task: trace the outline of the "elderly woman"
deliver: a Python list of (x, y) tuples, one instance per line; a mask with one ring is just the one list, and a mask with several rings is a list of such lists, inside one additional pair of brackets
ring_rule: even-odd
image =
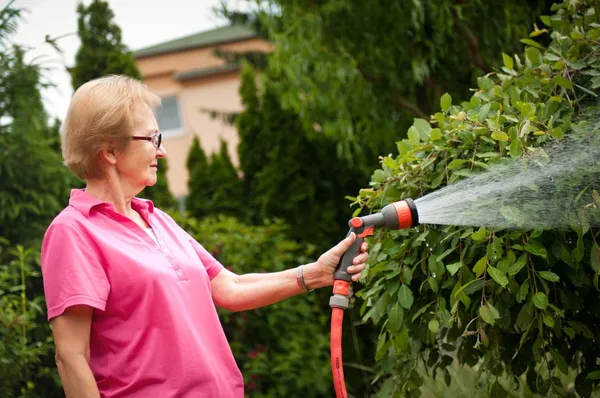
[[(63, 127), (63, 155), (66, 166), (86, 183), (86, 188), (72, 191), (69, 204), (53, 221), (44, 236), (41, 261), (48, 316), (55, 340), (57, 366), (67, 397), (149, 397), (240, 398), (244, 396), (242, 378), (219, 321), (215, 305), (234, 311), (249, 310), (272, 304), (312, 289), (332, 285), (334, 269), (355, 238), (351, 235), (323, 254), (315, 262), (282, 272), (240, 275), (228, 271), (196, 241), (150, 201), (135, 197), (145, 188), (157, 182), (157, 160), (166, 154), (153, 112), (160, 100), (138, 81), (124, 76), (110, 76), (85, 83), (74, 93)], [(364, 244), (349, 270), (355, 280), (359, 278), (368, 258)]]

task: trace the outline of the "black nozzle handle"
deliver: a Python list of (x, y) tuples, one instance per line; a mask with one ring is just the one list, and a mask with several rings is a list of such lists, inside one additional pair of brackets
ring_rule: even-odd
[(344, 280), (351, 283), (352, 282), (351, 275), (347, 273), (348, 267), (352, 266), (353, 259), (358, 255), (361, 246), (364, 241), (364, 237), (359, 237), (362, 228), (359, 229), (351, 228), (346, 237), (347, 237), (353, 232), (355, 233), (356, 237), (353, 243), (349, 249), (343, 254), (334, 274), (334, 280)]

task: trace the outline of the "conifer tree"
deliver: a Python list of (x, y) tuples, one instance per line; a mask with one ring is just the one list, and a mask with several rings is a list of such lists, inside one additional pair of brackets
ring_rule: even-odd
[(200, 219), (210, 214), (212, 201), (213, 183), (207, 157), (200, 143), (199, 137), (195, 136), (186, 161), (189, 176), (188, 181), (188, 196), (187, 194), (185, 205), (187, 214), (195, 218)]
[(103, 0), (95, 0), (86, 7), (82, 2), (77, 6), (78, 18), (78, 35), (82, 44), (76, 54), (74, 67), (71, 72), (73, 89), (76, 89), (89, 80), (111, 74), (121, 74), (140, 79), (141, 77), (133, 55), (122, 42), (121, 28), (113, 22), (114, 13), (110, 8), (108, 2)]
[(241, 180), (238, 175), (237, 171), (233, 165), (228, 152), (227, 142), (221, 140), (220, 152), (211, 155), (210, 173), (214, 186), (214, 191), (212, 195), (212, 206), (215, 213), (237, 217), (243, 220), (245, 211), (243, 189), (243, 185)]

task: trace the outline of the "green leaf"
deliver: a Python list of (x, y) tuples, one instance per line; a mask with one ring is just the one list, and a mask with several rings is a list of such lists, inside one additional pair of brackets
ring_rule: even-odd
[(473, 272), (475, 273), (477, 277), (481, 276), (485, 271), (487, 263), (487, 256), (485, 256), (478, 260), (478, 261), (473, 268)]
[(531, 241), (525, 245), (524, 249), (530, 253), (543, 258), (547, 258), (547, 249), (538, 242), (533, 240), (529, 240)]
[(527, 280), (520, 286), (519, 291), (517, 296), (517, 300), (519, 303), (524, 301), (527, 297), (529, 290), (529, 283)]
[(407, 135), (411, 143), (416, 146), (420, 144), (420, 135), (418, 129), (413, 126), (411, 126), (408, 130), (408, 131)]
[(414, 301), (414, 297), (412, 292), (411, 289), (406, 285), (404, 284), (400, 287), (399, 292), (399, 297), (400, 303), (405, 309), (409, 310), (412, 306)]
[(430, 136), (430, 133), (432, 129), (431, 126), (427, 120), (420, 118), (415, 118), (413, 122), (413, 126), (416, 128), (419, 133), (419, 136), (421, 141), (425, 141), (429, 140)]
[(600, 380), (600, 370), (596, 370), (598, 371), (593, 371), (588, 373), (586, 377), (587, 379), (592, 380)]
[(566, 89), (573, 89), (573, 85), (571, 81), (568, 79), (560, 75), (557, 75), (552, 79), (553, 83), (558, 85)]
[(504, 66), (510, 70), (513, 70), (514, 68), (514, 63), (513, 58), (508, 55), (504, 53), (502, 53), (503, 60)]
[(501, 131), (493, 131), (491, 135), (492, 139), (496, 140), (497, 141), (507, 142), (509, 139), (508, 135), (505, 133)]
[(482, 123), (486, 120), (489, 113), (491, 107), (491, 103), (487, 103), (481, 107), (478, 114), (478, 120), (481, 124)]
[(510, 145), (509, 149), (511, 157), (516, 158), (520, 157), (522, 153), (522, 147), (520, 143), (517, 139), (513, 139)]
[(550, 271), (541, 271), (538, 273), (540, 277), (546, 280), (553, 282), (558, 282), (560, 279), (558, 275)]
[(494, 81), (487, 77), (479, 77), (477, 80), (478, 85), (481, 90), (490, 90), (494, 85)]
[(487, 231), (485, 227), (480, 227), (476, 233), (475, 231), (472, 235), (471, 233), (471, 239), (477, 242), (481, 241), (487, 238)]
[(505, 205), (500, 208), (500, 214), (507, 220), (517, 225), (519, 225), (523, 219), (523, 216), (521, 212), (517, 207), (508, 205)]
[(505, 274), (505, 273), (498, 269), (488, 265), (487, 270), (488, 272), (493, 279), (495, 281), (500, 285), (505, 288), (508, 284), (508, 280)]
[(393, 332), (398, 332), (403, 325), (404, 317), (404, 311), (399, 303), (395, 303), (392, 307), (390, 311), (388, 319), (390, 327)]
[(543, 49), (543, 46), (533, 40), (529, 39), (520, 39), (521, 43), (534, 47), (538, 49)]
[(533, 304), (539, 309), (544, 310), (547, 308), (549, 303), (548, 298), (546, 294), (542, 292), (537, 292), (533, 297)]
[(511, 277), (517, 275), (526, 264), (527, 262), (527, 254), (522, 254), (513, 265), (510, 266), (508, 273)]
[(452, 104), (452, 98), (450, 94), (446, 93), (441, 96), (440, 101), (441, 108), (444, 112), (448, 111)]
[(525, 55), (527, 60), (530, 62), (533, 67), (535, 67), (539, 65), (543, 62), (542, 59), (542, 55), (538, 48), (532, 47), (528, 47), (525, 51)]
[(550, 351), (554, 362), (559, 370), (564, 374), (567, 375), (568, 373), (568, 365), (566, 361), (562, 355), (556, 349), (552, 348)]
[(411, 322), (413, 322), (420, 316), (425, 313), (428, 308), (433, 304), (436, 302), (434, 301), (425, 305), (418, 310), (413, 316), (411, 320)]
[(431, 332), (435, 334), (439, 329), (439, 322), (438, 320), (434, 318), (435, 319), (430, 320), (428, 324), (428, 327)]
[(487, 304), (479, 307), (479, 314), (483, 320), (487, 323), (491, 325), (495, 325), (495, 318), (490, 307)]
[(450, 264), (446, 265), (446, 268), (448, 272), (449, 272), (451, 276), (454, 276), (459, 269), (461, 268), (462, 264), (462, 262), (457, 262)]
[(594, 271), (596, 274), (600, 274), (600, 246), (595, 242), (594, 242), (591, 248), (590, 255), (590, 266)]

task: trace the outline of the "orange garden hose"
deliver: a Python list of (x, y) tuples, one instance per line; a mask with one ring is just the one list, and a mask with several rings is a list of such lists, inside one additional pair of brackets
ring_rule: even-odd
[(331, 333), (331, 363), (333, 374), (333, 379), (337, 398), (347, 398), (344, 374), (342, 360), (342, 331), (344, 312), (343, 308), (332, 308)]
[(336, 394), (336, 398), (348, 398), (345, 382), (342, 358), (342, 333), (344, 310), (348, 308), (351, 276), (347, 271), (356, 255), (360, 253), (360, 249), (365, 238), (373, 235), (374, 227), (384, 227), (390, 229), (400, 229), (409, 228), (418, 223), (418, 215), (415, 203), (409, 198), (386, 206), (378, 213), (362, 217), (355, 217), (349, 221), (350, 230), (347, 234), (356, 233), (355, 241), (342, 257), (334, 275), (333, 293), (329, 303), (332, 309), (330, 344), (332, 374)]

